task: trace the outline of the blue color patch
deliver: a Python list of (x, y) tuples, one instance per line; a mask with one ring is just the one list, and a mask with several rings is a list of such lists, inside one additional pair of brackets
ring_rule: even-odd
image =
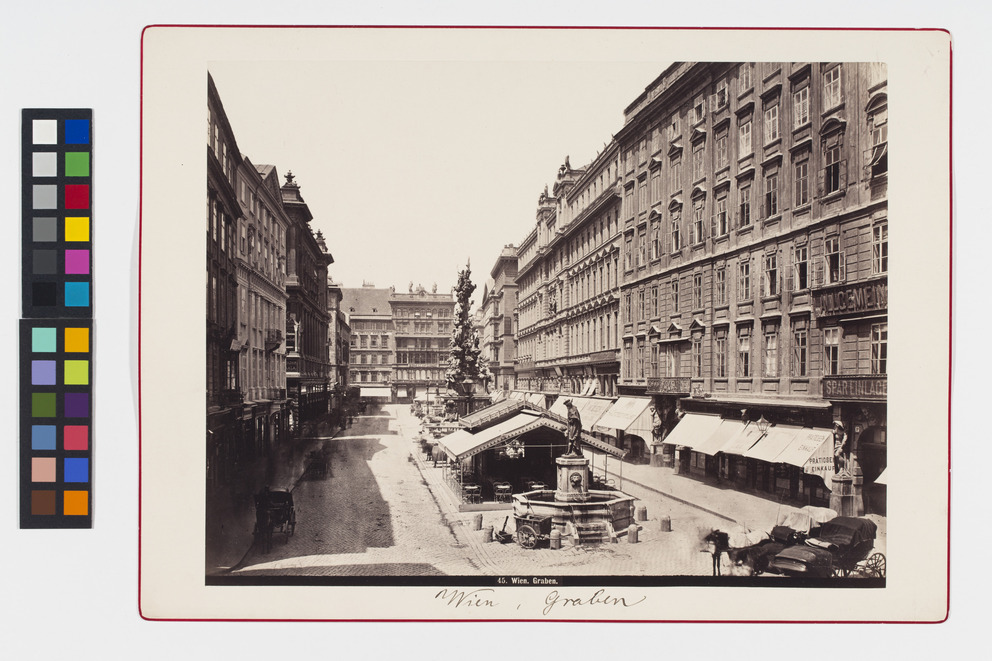
[(65, 307), (86, 307), (90, 305), (89, 292), (89, 282), (67, 282), (65, 285)]
[(86, 458), (64, 458), (64, 482), (89, 482), (88, 466), (89, 460)]
[(76, 120), (65, 120), (64, 142), (67, 144), (90, 144), (90, 124), (89, 120), (74, 119)]
[(52, 425), (32, 425), (32, 450), (56, 450), (56, 427)]

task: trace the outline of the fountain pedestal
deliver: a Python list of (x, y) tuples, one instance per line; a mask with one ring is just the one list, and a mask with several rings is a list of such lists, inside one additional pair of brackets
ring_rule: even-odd
[(564, 455), (556, 458), (557, 470), (557, 488), (555, 494), (555, 500), (562, 502), (586, 502), (589, 498), (589, 460), (585, 457), (574, 455)]

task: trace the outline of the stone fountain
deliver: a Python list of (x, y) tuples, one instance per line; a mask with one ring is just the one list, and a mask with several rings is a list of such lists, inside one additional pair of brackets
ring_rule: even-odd
[(555, 489), (537, 490), (513, 495), (513, 511), (515, 516), (550, 516), (552, 520), (552, 531), (558, 531), (562, 538), (570, 537), (575, 544), (616, 541), (618, 530), (623, 534), (634, 521), (634, 497), (618, 491), (589, 489), (590, 478), (589, 459), (583, 456), (580, 448), (581, 420), (576, 408), (569, 399), (565, 404), (568, 411), (568, 424), (566, 434), (569, 444), (567, 453), (557, 458), (557, 481)]

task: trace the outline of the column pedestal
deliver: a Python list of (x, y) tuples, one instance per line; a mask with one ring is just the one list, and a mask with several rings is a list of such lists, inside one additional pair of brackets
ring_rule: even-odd
[(589, 485), (589, 461), (586, 457), (564, 455), (556, 458), (557, 470), (557, 487), (555, 495), (556, 500), (562, 502), (586, 502), (589, 497), (588, 489)]

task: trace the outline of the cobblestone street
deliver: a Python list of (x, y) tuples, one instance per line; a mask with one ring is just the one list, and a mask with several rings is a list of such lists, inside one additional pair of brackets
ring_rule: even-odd
[[(647, 507), (648, 519), (640, 523), (639, 543), (631, 544), (622, 536), (618, 543), (578, 547), (566, 542), (559, 551), (543, 547), (527, 551), (515, 544), (485, 542), (483, 533), (474, 529), (473, 519), (481, 512), (484, 526), (500, 530), (509, 515), (506, 530), (514, 531), (511, 511), (459, 512), (456, 500), (443, 478), (442, 470), (424, 462), (413, 440), (420, 423), (404, 406), (385, 406), (378, 414), (360, 417), (338, 437), (317, 442), (324, 445), (331, 460), (326, 478), (300, 480), (293, 491), (298, 523), (293, 537), (275, 533), (271, 550), (265, 554), (255, 545), (233, 573), (238, 576), (287, 575), (313, 576), (540, 575), (710, 575), (711, 556), (701, 552), (700, 537), (710, 528), (730, 525), (726, 519), (628, 481), (623, 490), (639, 499), (635, 505)], [(661, 517), (670, 517), (672, 532), (662, 532)]]

